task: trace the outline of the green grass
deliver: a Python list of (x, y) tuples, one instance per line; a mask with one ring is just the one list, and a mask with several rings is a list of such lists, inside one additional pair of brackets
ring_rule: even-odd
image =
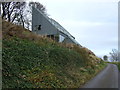
[(119, 61), (117, 65), (119, 70), (120, 72), (120, 63)]
[[(92, 54), (92, 52), (84, 48), (79, 47), (75, 45), (73, 45), (72, 49), (67, 48), (64, 44), (60, 44), (53, 41), (49, 39), (44, 37), (45, 38), (36, 35), (19, 27), (16, 28), (16, 26), (6, 22), (4, 22), (3, 27), (3, 34), (2, 55), (2, 63), (3, 67), (1, 68), (3, 69), (2, 76), (3, 74), (2, 81), (2, 87), (5, 88), (20, 88), (18, 87), (25, 88), (76, 88), (80, 87), (93, 77), (105, 67), (106, 65), (101, 59)], [(12, 26), (12, 29), (5, 26), (7, 25)]]

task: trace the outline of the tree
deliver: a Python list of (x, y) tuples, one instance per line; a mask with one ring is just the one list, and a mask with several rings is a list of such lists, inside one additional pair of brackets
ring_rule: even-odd
[(25, 12), (26, 2), (21, 2), (23, 3), (19, 3), (19, 8), (17, 12), (14, 14), (16, 14), (16, 18), (15, 16), (14, 19), (16, 22), (14, 23), (18, 23), (17, 24), (22, 26), (25, 27), (25, 17), (26, 19)]
[(108, 61), (108, 56), (106, 55), (103, 56), (104, 61)]
[(0, 2), (0, 4), (2, 7), (2, 13), (0, 13), (2, 18), (3, 19), (7, 20), (7, 21), (15, 23), (15, 24), (23, 26), (25, 28), (30, 29), (32, 25), (32, 7), (34, 4), (35, 8), (36, 8), (40, 10), (46, 15), (47, 15), (46, 10), (46, 9), (43, 5), (38, 2), (29, 2), (28, 6), (27, 3), (23, 0), (22, 1), (24, 2)]
[(48, 15), (46, 11), (46, 9), (41, 3), (37, 2), (29, 2), (28, 7), (27, 5), (27, 10), (26, 11), (28, 15), (29, 13), (29, 17), (28, 18), (26, 14), (25, 17), (26, 15), (25, 22), (25, 26), (27, 29), (31, 29), (32, 27), (32, 6), (33, 6), (38, 9), (42, 11), (45, 15)]
[(41, 11), (46, 15), (47, 15), (45, 5), (44, 7), (41, 3), (37, 2), (29, 2), (29, 5), (32, 9), (32, 5), (33, 6)]
[(110, 52), (111, 57), (111, 61), (115, 62), (116, 61), (120, 61), (118, 59), (118, 55), (119, 53), (117, 49), (112, 49), (112, 52)]
[[(2, 2), (2, 16), (1, 14), (2, 18), (3, 18), (9, 21), (10, 22), (14, 22), (15, 19), (19, 17), (17, 16), (22, 16), (22, 13), (21, 12), (23, 11), (26, 4), (26, 2)], [(22, 17), (19, 18), (22, 19)]]

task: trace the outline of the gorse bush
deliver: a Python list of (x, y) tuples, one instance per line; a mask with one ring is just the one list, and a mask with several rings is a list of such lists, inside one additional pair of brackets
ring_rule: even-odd
[(69, 44), (64, 44), (58, 43), (44, 36), (37, 35), (31, 32), (13, 24), (3, 21), (3, 34), (2, 55), (2, 66), (3, 64), (2, 71), (3, 78), (2, 82), (3, 88), (20, 88), (18, 87), (25, 88), (77, 88), (81, 86), (104, 67), (106, 65), (102, 62), (98, 62), (101, 60), (95, 56), (91, 51), (86, 48), (75, 45)]

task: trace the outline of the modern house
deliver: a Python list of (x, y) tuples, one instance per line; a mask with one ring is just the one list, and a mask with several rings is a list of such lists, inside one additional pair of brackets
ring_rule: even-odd
[(71, 43), (76, 44), (81, 46), (75, 39), (75, 37), (74, 37), (64, 28), (57, 22), (54, 20), (50, 18), (43, 13), (41, 13), (43, 12), (39, 10), (34, 7), (32, 7), (32, 31), (38, 34), (43, 35), (47, 35), (45, 36), (49, 37), (54, 40), (58, 42), (67, 43)]

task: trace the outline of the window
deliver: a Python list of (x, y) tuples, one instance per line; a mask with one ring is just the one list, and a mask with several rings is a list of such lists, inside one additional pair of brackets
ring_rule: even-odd
[(65, 38), (64, 36), (60, 35), (59, 36), (59, 42), (63, 42)]
[(35, 24), (34, 31), (41, 30), (41, 25), (36, 25)]
[(38, 25), (38, 30), (41, 30), (41, 25)]

